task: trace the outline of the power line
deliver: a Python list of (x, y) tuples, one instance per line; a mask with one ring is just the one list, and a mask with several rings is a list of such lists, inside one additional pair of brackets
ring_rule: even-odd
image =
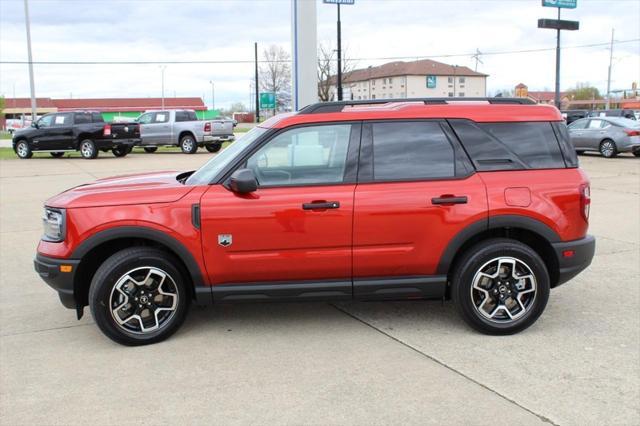
[[(168, 61), (163, 61), (33, 61), (32, 64), (37, 65), (155, 65), (196, 64), (253, 64), (255, 60), (200, 60)], [(474, 56), (476, 52), (449, 54), (433, 55), (405, 56), (376, 57), (348, 58), (345, 60), (358, 61), (394, 60), (411, 59), (425, 59), (444, 58), (465, 57)], [(494, 51), (482, 52), (482, 56), (489, 56), (540, 52), (556, 50), (554, 46), (550, 48), (542, 48), (504, 51)], [(562, 47), (568, 49), (586, 48), (610, 46), (611, 42), (569, 46)], [(29, 61), (0, 61), (0, 64), (15, 65), (20, 65), (29, 64)], [(619, 40), (614, 42), (614, 44), (620, 44), (638, 42), (640, 38), (635, 39)], [(288, 60), (259, 60), (258, 63), (291, 62)]]

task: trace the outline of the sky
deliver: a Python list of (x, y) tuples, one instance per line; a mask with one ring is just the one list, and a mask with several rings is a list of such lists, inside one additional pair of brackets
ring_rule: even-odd
[[(275, 43), (291, 52), (291, 0), (136, 0), (29, 0), (33, 61), (252, 61), (254, 40), (262, 48)], [(542, 7), (541, 0), (355, 0), (355, 5), (342, 7), (343, 48), (358, 68), (382, 64), (394, 58), (409, 60), (429, 58), (446, 63), (476, 68), (472, 55), (478, 48), (483, 54), (477, 70), (488, 75), (488, 93), (511, 89), (522, 81), (532, 90), (553, 90), (555, 82), (555, 31), (537, 28), (537, 18), (556, 18), (557, 9)], [(634, 81), (640, 82), (640, 0), (579, 0), (577, 9), (563, 9), (562, 18), (580, 21), (580, 31), (562, 31), (562, 57), (561, 86), (563, 91), (580, 83), (590, 83), (605, 92), (609, 60), (609, 46), (575, 47), (610, 42), (613, 27), (615, 31), (611, 89), (629, 89)], [(160, 97), (162, 67), (157, 64), (129, 65), (67, 65), (35, 64), (35, 91), (38, 97), (68, 98), (125, 97)], [(165, 69), (165, 96), (197, 96), (211, 106), (211, 81), (215, 82), (215, 107), (228, 107), (236, 101), (249, 105), (253, 63), (226, 63), (222, 64), (168, 64)], [(28, 65), (2, 63), (28, 60), (23, 0), (0, 0), (0, 93), (7, 97), (29, 97)], [(317, 0), (318, 43), (336, 46), (336, 7)], [(503, 52), (545, 49), (537, 52), (503, 53)]]

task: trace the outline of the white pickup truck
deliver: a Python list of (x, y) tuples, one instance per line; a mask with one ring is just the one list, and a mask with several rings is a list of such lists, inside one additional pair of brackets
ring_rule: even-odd
[(151, 153), (156, 151), (159, 146), (179, 146), (183, 153), (192, 154), (196, 152), (199, 147), (204, 147), (210, 152), (219, 152), (224, 141), (232, 141), (236, 138), (233, 133), (233, 121), (225, 119), (215, 119), (208, 121), (199, 121), (194, 110), (154, 110), (147, 111), (135, 120), (139, 124), (142, 142), (139, 146), (143, 147), (145, 151)]

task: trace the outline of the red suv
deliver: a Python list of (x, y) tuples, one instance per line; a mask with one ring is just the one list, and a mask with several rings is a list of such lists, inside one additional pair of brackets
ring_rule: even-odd
[(587, 234), (590, 199), (589, 181), (579, 166), (560, 112), (552, 106), (530, 104), (524, 99), (436, 99), (322, 103), (309, 106), (297, 113), (277, 116), (256, 127), (196, 171), (141, 174), (103, 179), (70, 189), (46, 201), (43, 232), (34, 265), (41, 277), (59, 293), (62, 304), (81, 315), (88, 304), (96, 323), (107, 336), (121, 344), (138, 345), (161, 341), (173, 333), (182, 324), (190, 303), (203, 304), (255, 301), (390, 300), (433, 298), (452, 299), (464, 320), (477, 330), (490, 334), (511, 334), (529, 327), (543, 312), (551, 289), (565, 282), (591, 264), (596, 240)]

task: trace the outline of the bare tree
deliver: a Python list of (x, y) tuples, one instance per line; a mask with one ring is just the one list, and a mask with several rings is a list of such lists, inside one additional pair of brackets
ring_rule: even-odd
[[(317, 70), (318, 82), (318, 99), (323, 102), (334, 100), (334, 93), (331, 86), (336, 86), (337, 82), (337, 51), (332, 46), (328, 46), (321, 43), (318, 49), (318, 66)], [(347, 49), (343, 49), (342, 72), (342, 81), (343, 87), (349, 87), (350, 79), (349, 81), (350, 73), (356, 68), (356, 62), (346, 58)]]
[(263, 51), (263, 62), (260, 68), (260, 89), (265, 92), (275, 93), (276, 99), (276, 110), (289, 110), (291, 103), (291, 77), (290, 56), (288, 52), (281, 47), (276, 45), (271, 45)]

